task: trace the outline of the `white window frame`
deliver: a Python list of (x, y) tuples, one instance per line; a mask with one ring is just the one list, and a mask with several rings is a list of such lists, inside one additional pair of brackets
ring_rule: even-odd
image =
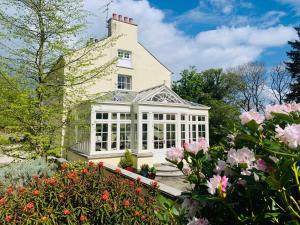
[[(117, 89), (120, 90), (127, 91), (132, 90), (132, 76), (128, 75), (120, 74), (118, 74), (117, 81)], [(124, 81), (119, 81), (122, 77)], [(123, 86), (124, 88), (121, 87)]]

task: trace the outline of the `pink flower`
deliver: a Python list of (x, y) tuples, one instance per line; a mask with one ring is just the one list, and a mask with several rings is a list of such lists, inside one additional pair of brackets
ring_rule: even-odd
[(250, 169), (252, 168), (254, 164), (252, 163), (255, 161), (255, 157), (254, 152), (253, 152), (249, 149), (246, 147), (242, 147), (244, 148), (236, 150), (231, 148), (227, 155), (227, 163), (228, 163), (232, 166), (238, 166), (241, 164), (247, 165), (246, 166), (247, 168), (245, 169)]
[(228, 178), (226, 176), (214, 175), (212, 179), (211, 177), (210, 179), (207, 183), (208, 188), (208, 192), (213, 195), (218, 191), (221, 195), (221, 193), (225, 193), (226, 191), (227, 186), (228, 182)]
[(269, 172), (268, 166), (266, 162), (264, 160), (260, 159), (259, 158), (256, 162), (256, 167), (257, 169), (262, 171), (265, 172)]
[(167, 159), (172, 160), (170, 161), (178, 162), (182, 160), (184, 156), (184, 152), (182, 148), (177, 148), (171, 147), (173, 148), (168, 149), (166, 155)]
[(283, 129), (277, 125), (276, 129), (274, 130), (277, 132), (276, 137), (280, 139), (283, 143), (287, 144), (290, 148), (295, 149), (296, 149), (299, 144), (300, 146), (300, 123), (299, 125), (295, 124), (291, 125), (288, 125)]
[(209, 225), (209, 221), (205, 218), (195, 218), (195, 217), (190, 221), (189, 222), (187, 225)]
[(191, 173), (191, 168), (187, 165), (188, 166), (184, 166), (182, 169), (182, 171), (185, 176), (189, 176)]
[(192, 142), (189, 144), (185, 144), (184, 147), (186, 151), (192, 153), (196, 155), (198, 152), (202, 150), (205, 154), (208, 150), (208, 146), (207, 142), (205, 138), (201, 137), (202, 138), (199, 138), (198, 142)]
[(243, 112), (240, 116), (241, 122), (243, 125), (253, 120), (258, 124), (264, 123), (263, 122), (265, 119), (265, 117), (259, 113), (255, 111), (250, 111), (248, 112)]
[(273, 117), (272, 113), (278, 113), (287, 114), (291, 112), (298, 111), (300, 111), (300, 103), (293, 103), (289, 104), (285, 103), (287, 104), (277, 105), (267, 105), (265, 109), (265, 115), (267, 119), (271, 119)]

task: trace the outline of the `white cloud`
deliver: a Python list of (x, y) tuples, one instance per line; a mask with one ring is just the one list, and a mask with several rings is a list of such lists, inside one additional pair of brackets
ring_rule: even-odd
[[(260, 28), (252, 26), (234, 27), (220, 27), (213, 30), (199, 32), (195, 37), (191, 37), (178, 29), (175, 23), (168, 23), (164, 21), (165, 14), (161, 10), (151, 7), (147, 0), (133, 1), (135, 0), (116, 0), (111, 7), (111, 11), (120, 14), (132, 17), (139, 26), (139, 39), (144, 45), (176, 74), (191, 65), (195, 65), (201, 70), (213, 67), (221, 67), (226, 68), (249, 62), (257, 59), (265, 49), (284, 45), (287, 41), (296, 38), (296, 33), (292, 27), (280, 25), (267, 28)], [(103, 36), (106, 31), (104, 23), (106, 17), (101, 12), (97, 6), (97, 0), (86, 0), (86, 7), (93, 10), (97, 17), (93, 19), (94, 25), (89, 29), (89, 33), (99, 36)]]

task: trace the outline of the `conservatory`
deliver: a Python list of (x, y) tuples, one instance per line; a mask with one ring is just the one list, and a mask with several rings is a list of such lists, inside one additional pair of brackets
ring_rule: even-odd
[[(69, 156), (70, 159), (84, 157), (88, 159), (108, 161), (115, 164), (128, 148), (136, 158), (137, 164), (147, 163), (152, 164), (161, 163), (165, 162), (165, 154), (168, 148), (175, 147), (180, 147), (186, 142), (195, 141), (200, 137), (204, 137), (209, 141), (208, 118), (208, 113), (209, 107), (184, 100), (180, 97), (168, 87), (164, 85), (161, 85), (138, 92), (113, 91), (106, 94), (104, 98), (89, 105), (84, 107), (84, 115), (88, 115), (85, 121), (85, 126), (80, 126), (80, 123), (74, 123), (70, 130), (70, 134), (75, 137), (72, 146)], [(79, 114), (76, 118), (80, 118)]]

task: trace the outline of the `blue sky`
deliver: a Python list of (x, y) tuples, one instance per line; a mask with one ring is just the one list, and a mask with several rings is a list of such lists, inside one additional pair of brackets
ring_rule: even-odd
[[(221, 67), (225, 69), (249, 62), (258, 60), (263, 62), (269, 67), (286, 59), (286, 52), (289, 48), (286, 42), (297, 37), (293, 27), (300, 24), (300, 0), (184, 0), (114, 0), (110, 7), (110, 14), (114, 12), (120, 14), (132, 17), (139, 26), (139, 38), (141, 42), (175, 73), (173, 79), (179, 79), (179, 72), (193, 64), (200, 70)], [(105, 16), (100, 7), (109, 0), (86, 0), (86, 7), (94, 12), (96, 16), (90, 19), (91, 25), (88, 32), (92, 36), (100, 37), (105, 35)]]

